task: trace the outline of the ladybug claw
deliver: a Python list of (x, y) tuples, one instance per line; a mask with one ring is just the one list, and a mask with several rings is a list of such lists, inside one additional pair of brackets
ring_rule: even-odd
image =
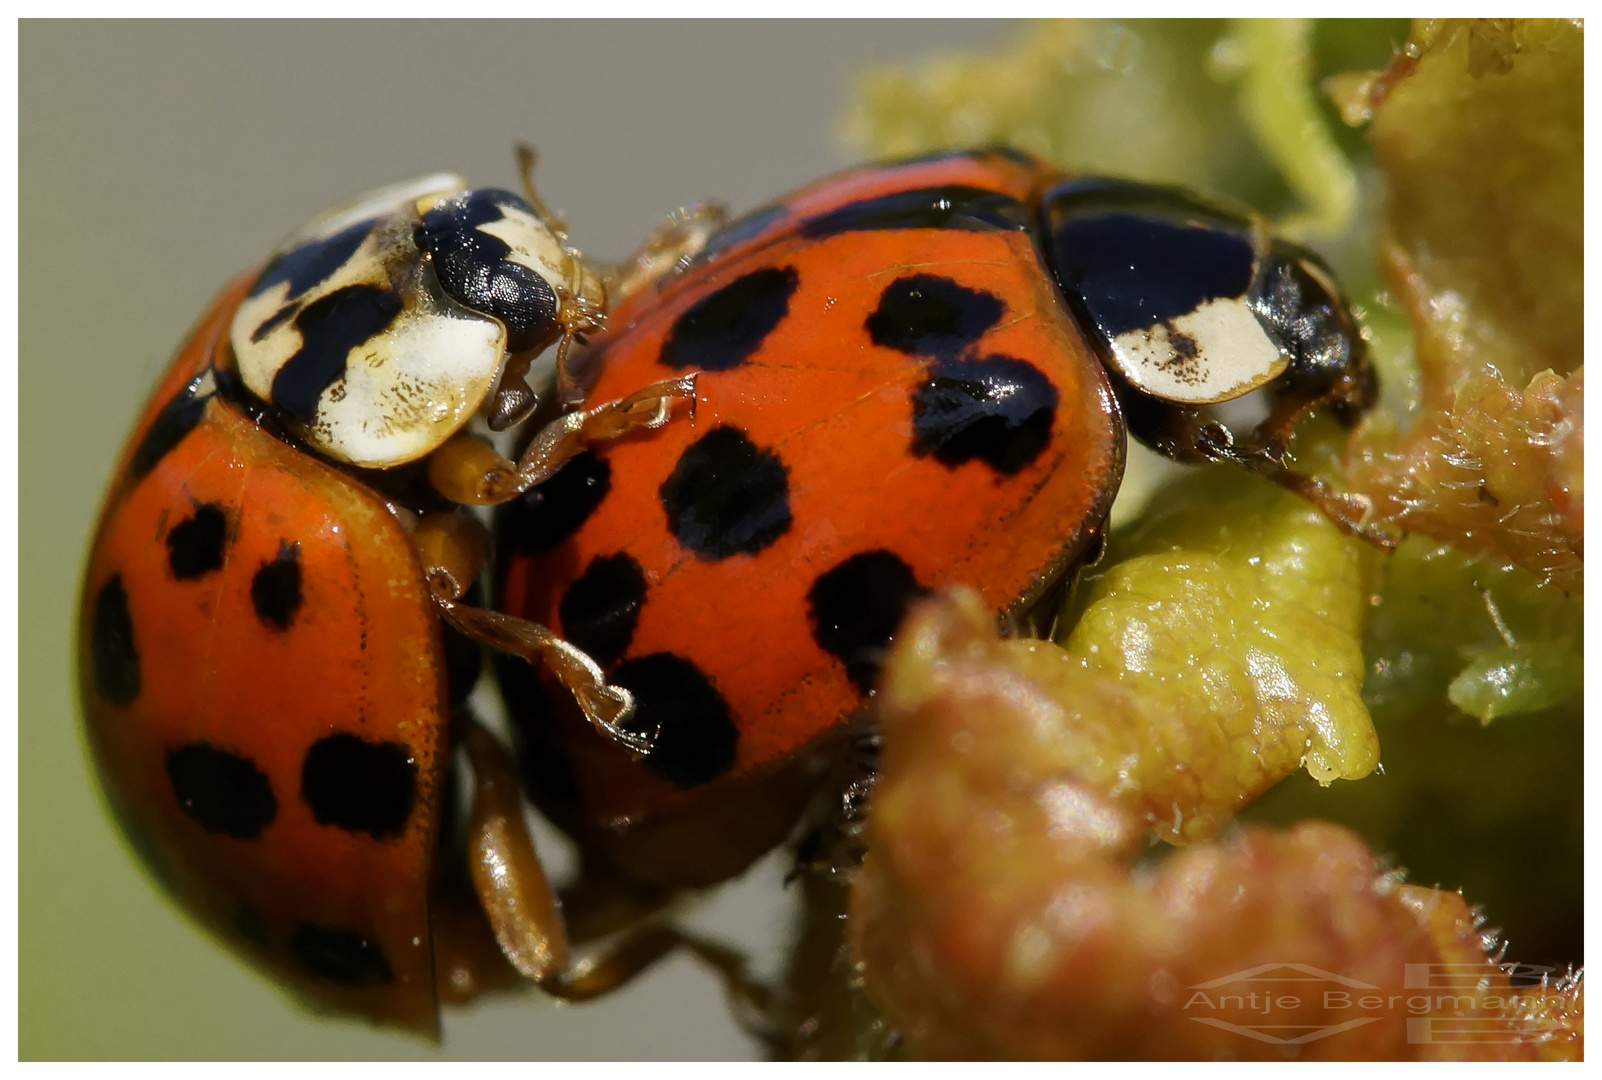
[[(699, 370), (683, 376), (680, 381), (682, 389), (681, 396), (688, 400), (688, 417), (693, 421), (695, 417), (698, 398), (696, 391), (697, 383), (700, 374)], [(667, 402), (665, 398), (662, 406), (667, 407)]]
[(623, 726), (635, 717), (636, 707), (633, 695), (625, 688), (612, 684), (602, 686), (597, 699), (580, 699), (580, 705), (591, 722), (600, 732), (632, 753), (642, 757), (649, 754), (657, 734), (655, 730), (648, 732), (633, 731)]
[(570, 643), (553, 636), (546, 661), (552, 671), (570, 692), (586, 717), (599, 733), (633, 753), (642, 756), (649, 753), (656, 734), (633, 731), (623, 727), (635, 716), (636, 706), (633, 694), (623, 687), (607, 683), (600, 668), (591, 657)]

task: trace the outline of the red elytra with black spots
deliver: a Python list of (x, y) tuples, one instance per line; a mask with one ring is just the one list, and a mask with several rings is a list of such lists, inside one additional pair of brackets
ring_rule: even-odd
[(449, 703), (441, 631), (410, 540), (383, 502), (344, 474), (270, 435), (236, 404), (216, 394), (213, 365), (226, 347), (229, 320), (248, 282), (231, 288), (193, 331), (139, 422), (108, 497), (83, 583), (79, 675), (88, 739), (111, 808), (147, 865), (193, 913), (281, 978), (323, 1004), (429, 1033), (438, 1031), (429, 912), (432, 866), (447, 753)]
[(641, 878), (692, 885), (724, 878), (782, 839), (812, 791), (847, 721), (867, 703), (882, 654), (908, 604), (925, 591), (957, 583), (974, 585), (997, 611), (1022, 610), (1062, 577), (1101, 526), (1122, 473), (1126, 434), (1103, 367), (1037, 248), (1032, 209), (1059, 174), (1020, 154), (962, 154), (850, 172), (811, 186), (729, 227), (683, 272), (619, 308), (585, 361), (598, 373), (590, 396), (600, 401), (676, 373), (700, 371), (694, 416), (586, 453), (549, 483), (499, 511), (499, 607), (545, 624), (590, 653), (639, 705), (632, 727), (657, 733), (653, 750), (641, 761), (596, 735), (553, 682), (507, 664), (500, 668), (531, 792), (552, 818)]

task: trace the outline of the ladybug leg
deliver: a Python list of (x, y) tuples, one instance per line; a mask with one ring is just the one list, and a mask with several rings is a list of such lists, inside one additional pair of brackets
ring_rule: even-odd
[(599, 956), (581, 961), (559, 977), (538, 980), (542, 990), (554, 997), (573, 1002), (595, 999), (625, 984), (675, 949), (683, 949), (714, 970), (747, 1030), (760, 1030), (761, 1025), (750, 1018), (765, 1016), (771, 1009), (772, 993), (747, 974), (744, 955), (728, 947), (665, 925), (652, 925), (625, 933), (619, 941)]
[(463, 724), (463, 745), (474, 775), (474, 792), (468, 827), (469, 872), (477, 895), (503, 954), (524, 977), (539, 982), (559, 976), (570, 968), (569, 944), (558, 898), (544, 872), (522, 816), (522, 801), (515, 771), (499, 743), (479, 724), (470, 720)]
[(1291, 438), (1300, 422), (1318, 408), (1333, 407), (1341, 418), (1355, 415), (1370, 405), (1377, 388), (1369, 368), (1345, 372), (1326, 388), (1295, 388), (1277, 397), (1267, 418), (1245, 439), (1234, 444), (1225, 456), (1292, 491), (1319, 508), (1341, 531), (1387, 551), (1396, 548), (1401, 538), (1367, 521), (1372, 512), (1372, 500), (1360, 494), (1340, 492), (1320, 478), (1298, 472), (1283, 463)]
[(605, 322), (604, 299), (606, 293), (604, 286), (598, 286), (591, 280), (586, 290), (584, 274), (589, 272), (575, 256), (570, 262), (574, 282), (561, 292), (561, 312), (558, 316), (564, 330), (558, 343), (555, 361), (556, 385), (560, 401), (566, 406), (583, 402), (583, 392), (570, 367), (569, 356), (574, 340), (582, 341), (582, 335), (603, 330)]
[(609, 861), (580, 847), (580, 867), (575, 878), (560, 889), (562, 905), (567, 913), (570, 941), (576, 944), (586, 944), (608, 938), (659, 916), (670, 906), (675, 897), (674, 890), (666, 886), (645, 883), (626, 874)]
[(437, 996), (443, 1004), (466, 1003), (486, 993), (522, 986), (523, 978), (501, 951), (476, 895), (469, 891), (465, 894), (436, 895), (431, 903), (430, 921), (434, 946)]
[(623, 726), (634, 716), (634, 697), (622, 687), (606, 683), (603, 672), (587, 654), (538, 623), (443, 599), (437, 593), (434, 597), (444, 619), (457, 630), (471, 638), (549, 669), (572, 695), (586, 717), (602, 735), (637, 755), (649, 752), (655, 732), (635, 732)]
[(675, 210), (650, 234), (637, 252), (628, 260), (610, 269), (604, 277), (608, 297), (614, 303), (625, 300), (659, 281), (702, 250), (710, 238), (726, 226), (729, 219), (728, 207), (720, 203), (707, 202)]
[(463, 744), (476, 781), (468, 828), (469, 873), (502, 953), (519, 972), (556, 998), (573, 1001), (589, 1000), (625, 983), (673, 950), (682, 947), (715, 969), (733, 999), (758, 1012), (768, 1008), (769, 994), (746, 975), (743, 958), (734, 950), (660, 924), (643, 925), (624, 931), (620, 940), (598, 956), (574, 963), (559, 899), (543, 869), (522, 815), (523, 805), (516, 773), (504, 747), (480, 725), (469, 718), (463, 725)]
[[(465, 1003), (485, 994), (525, 986), (525, 978), (502, 950), (471, 875), (468, 854), (468, 822), (441, 839), (442, 850), (448, 845), (429, 910), (434, 946), (437, 995), (442, 1003)], [(576, 880), (558, 891), (570, 945), (583, 945), (616, 935), (660, 915), (673, 899), (673, 891), (663, 886), (646, 884), (623, 874), (607, 862), (581, 850), (581, 864)], [(455, 714), (455, 748), (462, 749), (464, 726), (477, 723), (471, 713), (460, 709)], [(502, 761), (496, 779), (505, 783), (510, 766)], [(500, 747), (493, 743), (479, 752), (498, 753)], [(485, 764), (486, 775), (498, 769), (495, 761)]]
[(653, 383), (624, 398), (562, 416), (541, 429), (515, 464), (480, 437), (461, 433), (434, 452), (429, 461), (428, 473), (431, 484), (450, 500), (465, 505), (492, 505), (502, 503), (552, 477), (566, 462), (594, 444), (615, 439), (635, 430), (657, 428), (669, 420), (673, 399), (694, 400), (696, 374)]
[(588, 719), (602, 735), (637, 754), (649, 751), (653, 734), (632, 731), (622, 726), (634, 713), (633, 699), (627, 690), (607, 683), (600, 668), (587, 654), (538, 623), (458, 602), (485, 566), (488, 543), (484, 525), (463, 512), (425, 515), (414, 530), (413, 541), (434, 601), (443, 619), (466, 637), (548, 668), (566, 687)]
[(1364, 407), (1364, 397), (1372, 392), (1372, 379), (1365, 380), (1363, 372), (1346, 373), (1324, 388), (1293, 388), (1277, 396), (1266, 419), (1248, 435), (1238, 438), (1220, 421), (1197, 408), (1177, 406), (1134, 393), (1120, 394), (1130, 432), (1164, 455), (1184, 463), (1231, 461), (1291, 490), (1320, 509), (1341, 531), (1385, 550), (1395, 549), (1399, 538), (1367, 520), (1373, 508), (1370, 499), (1359, 494), (1341, 492), (1322, 479), (1296, 471), (1285, 463), (1289, 442), (1298, 424), (1318, 408), (1333, 407), (1342, 416)]

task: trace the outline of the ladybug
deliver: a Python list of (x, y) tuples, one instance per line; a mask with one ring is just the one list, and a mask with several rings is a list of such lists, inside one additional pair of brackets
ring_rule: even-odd
[[(719, 219), (712, 210), (672, 218), (632, 263), (609, 273), (575, 252), (531, 185), (532, 152), (522, 151), (525, 194), (468, 187), (449, 173), (380, 189), (321, 216), (289, 238), (261, 269), (230, 286), (192, 331), (137, 422), (105, 503), (83, 578), (79, 641), (80, 690), (89, 745), (111, 809), (144, 862), (190, 912), (313, 1004), (437, 1036), (439, 1003), (504, 983), (514, 968), (558, 996), (581, 997), (614, 980), (607, 964), (572, 965), (559, 906), (532, 852), (507, 754), (465, 708), (485, 643), (557, 672), (601, 734), (638, 754), (651, 739), (617, 725), (634, 707), (584, 653), (542, 626), (468, 603), (485, 558), (487, 530), (464, 506), (495, 504), (543, 482), (589, 444), (661, 424), (694, 387), (691, 373), (653, 381), (614, 401), (570, 409), (539, 427), (515, 462), (468, 428), (477, 417), (494, 430), (523, 424), (541, 401), (528, 376), (535, 357), (554, 352), (555, 397), (572, 396), (568, 347), (601, 327), (607, 306), (669, 266)], [(457, 811), (455, 749), (471, 764), (470, 809)], [(678, 943), (652, 930), (631, 956)]]
[[(1284, 465), (1285, 445), (1302, 416), (1326, 405), (1349, 419), (1372, 402), (1377, 388), (1361, 336), (1329, 270), (1314, 254), (1272, 235), (1261, 219), (1170, 187), (1066, 175), (1026, 154), (1003, 149), (953, 153), (845, 171), (742, 217), (612, 313), (607, 328), (578, 361), (601, 399), (661, 378), (698, 372), (694, 419), (583, 452), (551, 481), (497, 510), (497, 608), (548, 626), (588, 653), (637, 704), (626, 726), (654, 737), (643, 756), (600, 737), (546, 673), (502, 665), (526, 783), (542, 810), (583, 844), (642, 880), (694, 887), (732, 876), (790, 833), (872, 697), (879, 661), (909, 605), (929, 591), (960, 583), (975, 586), (1005, 626), (1023, 624), (1095, 552), (1124, 469), (1127, 431), (1181, 461), (1233, 460), (1309, 496), (1346, 530), (1382, 542), (1362, 521), (1362, 508)], [(1262, 423), (1240, 432), (1214, 408), (1256, 394)]]

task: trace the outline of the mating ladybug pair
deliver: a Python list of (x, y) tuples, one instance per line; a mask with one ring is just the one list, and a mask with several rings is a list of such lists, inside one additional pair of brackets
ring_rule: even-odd
[[(80, 666), (88, 734), (110, 804), (147, 863), (196, 915), (314, 1002), (434, 1034), (439, 1004), (496, 983), (507, 962), (556, 995), (589, 997), (679, 943), (716, 958), (707, 945), (641, 921), (596, 961), (572, 963), (562, 913), (520, 818), (529, 796), (629, 895), (725, 879), (786, 838), (870, 701), (879, 660), (908, 606), (930, 590), (968, 583), (1004, 618), (1023, 619), (1095, 548), (1123, 470), (1126, 429), (1180, 460), (1232, 459), (1305, 493), (1350, 531), (1364, 532), (1358, 508), (1281, 463), (1299, 419), (1322, 405), (1353, 414), (1371, 401), (1375, 383), (1351, 316), (1322, 262), (1268, 233), (1261, 221), (1165, 187), (1067, 177), (1027, 155), (992, 149), (867, 167), (826, 179), (729, 224), (715, 207), (675, 214), (630, 263), (605, 270), (579, 256), (525, 178), (526, 198), (440, 175), (374, 192), (295, 233), (261, 271), (229, 288), (182, 349), (138, 424), (104, 509), (84, 582)], [(488, 645), (514, 722), (515, 758), (465, 707)], [(1235, 434), (1209, 408), (1261, 389), (1266, 419)], [(492, 602), (469, 602), (494, 548)], [(515, 460), (485, 436), (525, 428)], [(465, 506), (496, 506), (493, 537)]]

